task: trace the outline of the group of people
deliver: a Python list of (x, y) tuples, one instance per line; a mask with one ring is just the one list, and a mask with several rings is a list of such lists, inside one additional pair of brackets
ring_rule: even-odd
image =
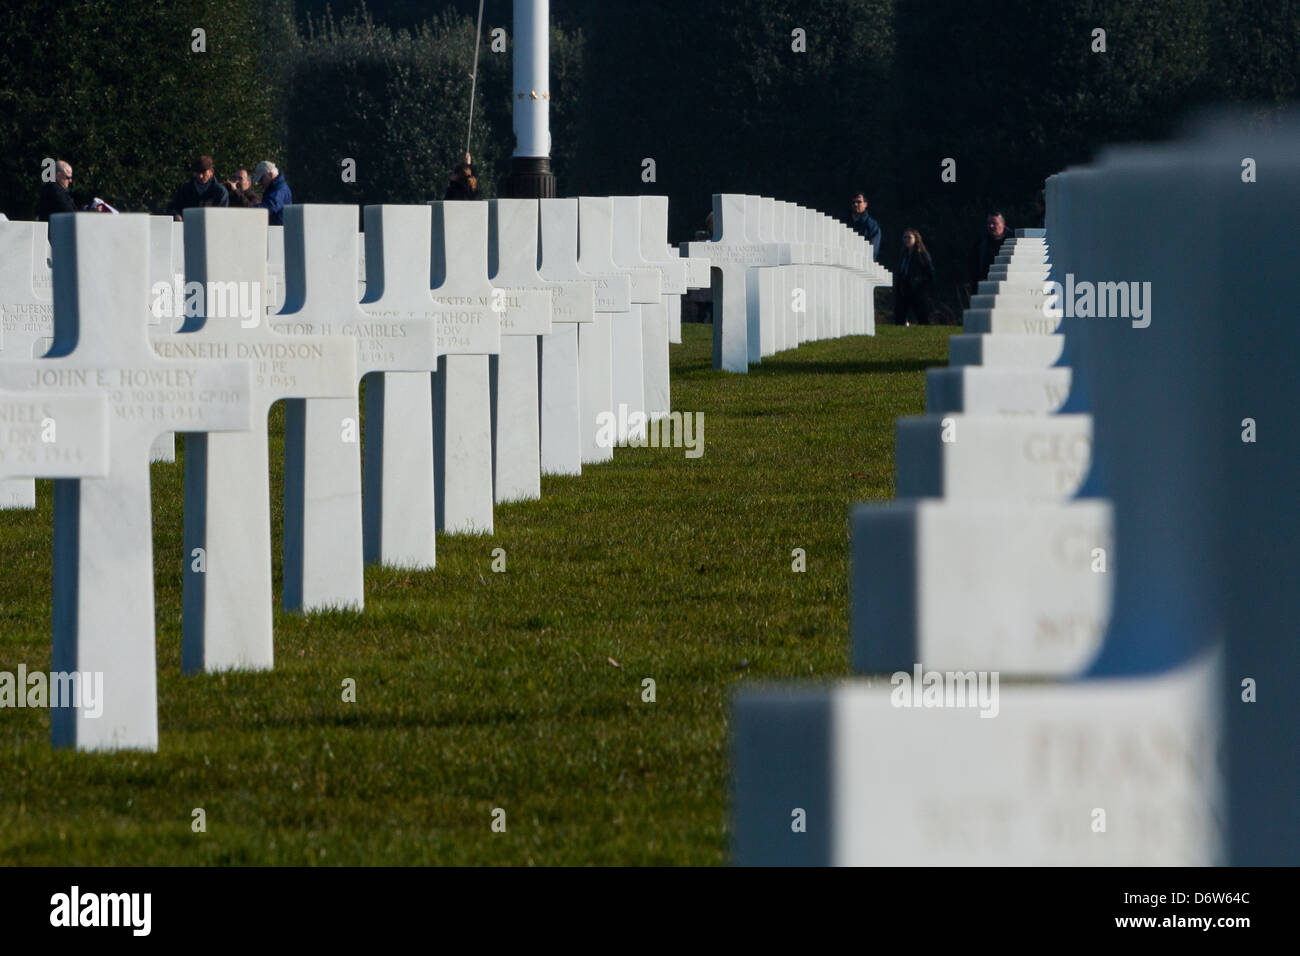
[[(234, 177), (223, 182), (217, 180), (214, 162), (209, 155), (199, 155), (192, 163), (193, 178), (184, 183), (174, 194), (166, 212), (180, 222), (186, 209), (204, 207), (266, 208), (271, 225), (283, 225), (284, 208), (293, 203), (291, 191), (283, 175), (272, 161), (260, 161), (251, 172), (245, 167), (239, 167)], [(52, 214), (77, 211), (116, 212), (111, 206), (98, 199), (87, 205), (79, 206), (69, 192), (73, 177), (73, 169), (67, 161), (57, 160), (54, 181), (43, 184), (38, 205), (38, 220), (47, 222)], [(261, 189), (260, 196), (253, 188), (255, 182)]]
[[(938, 313), (937, 278), (933, 260), (918, 229), (909, 227), (902, 232), (898, 266), (894, 273), (894, 320), (896, 325), (931, 324)], [(1001, 211), (987, 213), (984, 231), (971, 248), (968, 262), (967, 279), (970, 296), (976, 294), (980, 282), (985, 279), (1003, 244), (1012, 234)], [(874, 258), (878, 261), (882, 229), (868, 211), (868, 200), (863, 192), (851, 196), (848, 224), (859, 235), (872, 244)], [(1041, 192), (1037, 200), (1040, 217), (1045, 209), (1045, 197)]]
[[(177, 221), (182, 220), (184, 211), (190, 208), (217, 207), (266, 208), (271, 225), (283, 225), (283, 210), (293, 202), (291, 190), (275, 163), (268, 161), (259, 162), (251, 172), (245, 166), (237, 168), (235, 176), (228, 180), (218, 181), (215, 172), (214, 162), (209, 155), (201, 155), (194, 160), (192, 166), (193, 178), (185, 183), (176, 191), (167, 211)], [(255, 182), (262, 191), (260, 196), (252, 189)]]

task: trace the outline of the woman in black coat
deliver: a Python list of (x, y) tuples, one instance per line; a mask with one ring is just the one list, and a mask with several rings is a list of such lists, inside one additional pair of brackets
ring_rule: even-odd
[(935, 272), (932, 260), (918, 231), (909, 227), (904, 231), (899, 266), (894, 275), (895, 308), (894, 315), (896, 325), (911, 325), (909, 313), (915, 312), (917, 324), (930, 324), (931, 302), (935, 285)]

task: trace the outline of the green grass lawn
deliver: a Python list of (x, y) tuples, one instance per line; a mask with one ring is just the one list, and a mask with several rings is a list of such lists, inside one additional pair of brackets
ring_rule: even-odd
[[(544, 478), (542, 501), (499, 507), (492, 537), (439, 537), (437, 570), (417, 573), (368, 568), (366, 611), (302, 617), (276, 612), (276, 667), (272, 673), (181, 676), (182, 465), (156, 465), (153, 472), (160, 723), (159, 753), (82, 754), (50, 751), (48, 711), (0, 709), (0, 864), (722, 864), (728, 857), (728, 705), (739, 682), (847, 674), (847, 512), (852, 501), (893, 496), (894, 419), (924, 408), (924, 368), (946, 361), (948, 328), (881, 328), (878, 335), (815, 343), (765, 361), (744, 377), (711, 371), (711, 326), (688, 324), (672, 355), (674, 408), (704, 413), (704, 455), (693, 461), (679, 449), (620, 449), (612, 463), (587, 469), (580, 478)], [(0, 671), (50, 669), (51, 482), (40, 482), (35, 512), (0, 512)], [(271, 418), (278, 596), (281, 414)], [(806, 550), (807, 572), (791, 572), (793, 548)], [(507, 572), (493, 573), (491, 551), (506, 549)], [(357, 702), (342, 702), (342, 681), (356, 679)], [(493, 808), (506, 810), (506, 832), (491, 830)], [(190, 829), (195, 807), (206, 811), (206, 833)], [(656, 702), (642, 702), (642, 679), (655, 680)]]

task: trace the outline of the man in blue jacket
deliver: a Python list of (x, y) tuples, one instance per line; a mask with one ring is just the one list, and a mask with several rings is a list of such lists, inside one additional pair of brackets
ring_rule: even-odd
[(292, 205), (292, 195), (282, 173), (279, 172), (275, 164), (269, 161), (261, 161), (255, 167), (253, 177), (263, 189), (263, 196), (258, 206), (267, 209), (269, 214), (269, 224), (274, 225), (283, 225), (283, 211), (286, 206)]
[(849, 224), (856, 233), (871, 243), (873, 250), (873, 260), (878, 262), (881, 237), (881, 230), (879, 225), (869, 214), (867, 210), (868, 204), (864, 194), (860, 192), (852, 196)]

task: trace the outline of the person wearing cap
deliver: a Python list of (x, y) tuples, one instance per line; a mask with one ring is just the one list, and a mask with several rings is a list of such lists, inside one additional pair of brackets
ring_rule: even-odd
[(283, 176), (273, 162), (264, 160), (258, 163), (253, 172), (253, 178), (263, 190), (262, 198), (258, 206), (268, 210), (270, 225), (283, 225), (283, 209), (293, 203), (292, 194)]
[(194, 178), (178, 188), (167, 211), (179, 222), (185, 209), (197, 207), (228, 207), (229, 201), (227, 190), (215, 177), (213, 159), (207, 155), (201, 155), (195, 159), (192, 165)]

